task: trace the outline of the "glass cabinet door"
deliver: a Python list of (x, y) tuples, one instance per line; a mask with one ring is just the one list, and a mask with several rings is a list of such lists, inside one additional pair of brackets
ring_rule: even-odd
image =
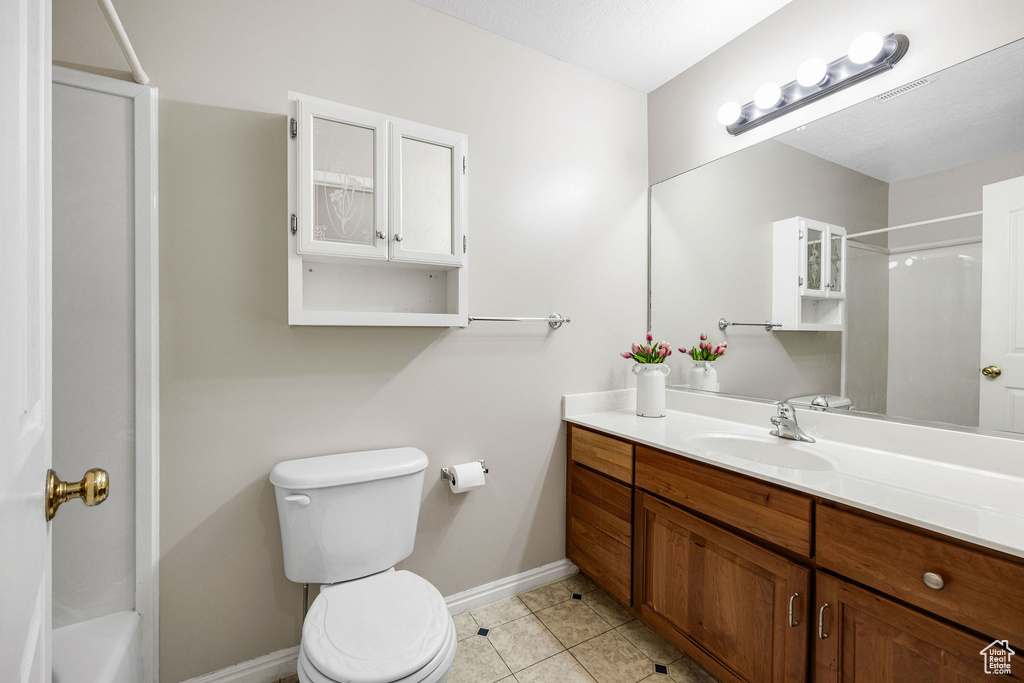
[(845, 296), (845, 271), (846, 233), (845, 229), (837, 226), (829, 226), (829, 244), (828, 287), (830, 296)]
[(387, 260), (387, 206), (383, 184), (386, 177), (385, 120), (383, 116), (331, 103), (299, 99), (298, 104), (298, 150), (299, 196), (297, 217), (299, 238), (297, 246), (299, 253), (310, 255), (329, 255)]
[(806, 296), (813, 296), (823, 297), (827, 295), (827, 263), (828, 255), (827, 230), (825, 226), (816, 222), (801, 221), (801, 272), (802, 283), (800, 294)]
[(464, 249), (464, 187), (466, 148), (466, 135), (409, 122), (392, 121), (391, 126), (391, 213), (390, 217), (391, 247), (391, 260), (453, 266), (462, 266)]

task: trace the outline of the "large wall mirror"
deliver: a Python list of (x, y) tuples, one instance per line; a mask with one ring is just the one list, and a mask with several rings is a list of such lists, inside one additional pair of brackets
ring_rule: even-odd
[[(728, 339), (730, 350), (717, 366), (721, 392), (772, 400), (819, 394), (846, 395), (858, 412), (1024, 433), (1024, 44), (1021, 40), (652, 186), (650, 198), (650, 321), (655, 335), (678, 346), (694, 344), (703, 330), (715, 341)], [(718, 328), (718, 321), (761, 322), (772, 317), (773, 224), (798, 215), (847, 229), (845, 331), (766, 331), (763, 326)], [(684, 357), (674, 380), (683, 384), (690, 365)], [(990, 365), (1002, 370), (996, 378), (981, 374)]]

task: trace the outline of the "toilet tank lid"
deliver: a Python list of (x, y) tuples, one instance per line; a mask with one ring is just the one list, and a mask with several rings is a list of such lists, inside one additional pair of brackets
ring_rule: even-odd
[(291, 489), (308, 489), (359, 483), (417, 473), (424, 470), (428, 463), (427, 455), (416, 447), (397, 448), (328, 455), (285, 461), (277, 464), (271, 471), (270, 480), (274, 486)]

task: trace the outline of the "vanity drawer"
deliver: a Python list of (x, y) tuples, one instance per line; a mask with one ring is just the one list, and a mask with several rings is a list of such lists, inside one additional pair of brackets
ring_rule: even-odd
[(626, 605), (630, 605), (632, 596), (632, 549), (574, 515), (570, 520), (568, 551), (568, 557), (582, 572), (619, 601)]
[(573, 463), (570, 467), (571, 485), (571, 495), (570, 506), (571, 514), (587, 522), (626, 546), (631, 545), (632, 531), (632, 489)]
[[(828, 507), (817, 506), (816, 551), (818, 565), (970, 628), (992, 638), (1007, 639), (1014, 645), (1024, 644), (1024, 565), (995, 557), (986, 553), (872, 519)], [(945, 586), (938, 590), (930, 588), (922, 581), (926, 572), (939, 574)]]
[(810, 497), (703, 465), (676, 455), (637, 445), (636, 462), (636, 486), (650, 492), (713, 518), (725, 524), (746, 532), (805, 557), (811, 556), (813, 502)]
[(571, 424), (569, 430), (570, 439), (569, 446), (571, 460), (605, 474), (628, 485), (633, 485), (633, 471), (634, 449), (632, 444), (607, 436), (586, 430)]

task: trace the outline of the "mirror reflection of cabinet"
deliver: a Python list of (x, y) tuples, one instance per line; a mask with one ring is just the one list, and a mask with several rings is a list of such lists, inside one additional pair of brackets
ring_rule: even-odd
[(466, 193), (467, 137), (462, 134), (293, 93), (295, 117), (289, 130), (293, 142), (289, 163), (289, 200), (291, 215), (289, 250), (289, 324), (338, 325), (443, 326), (467, 325), (467, 197)]
[(843, 330), (845, 321), (846, 271), (846, 232), (845, 228), (802, 217), (796, 217), (773, 223), (773, 321), (782, 324), (781, 330)]

